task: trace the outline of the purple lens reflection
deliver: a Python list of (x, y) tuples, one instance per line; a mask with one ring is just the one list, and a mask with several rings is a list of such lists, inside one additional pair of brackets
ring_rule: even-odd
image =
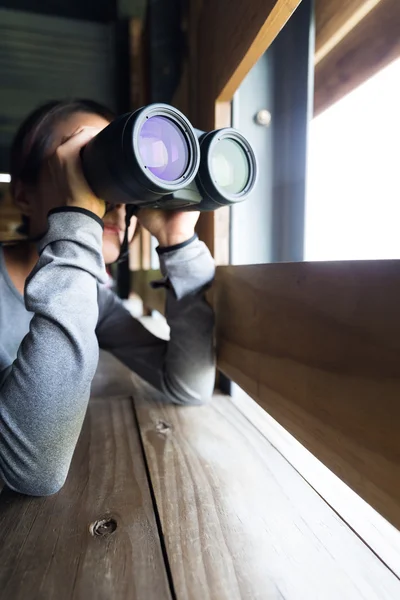
[(142, 161), (149, 171), (162, 180), (171, 182), (180, 178), (186, 170), (188, 163), (188, 145), (182, 132), (178, 126), (171, 120), (167, 118), (159, 116), (155, 116), (147, 119), (140, 130), (139, 139), (139, 151)]

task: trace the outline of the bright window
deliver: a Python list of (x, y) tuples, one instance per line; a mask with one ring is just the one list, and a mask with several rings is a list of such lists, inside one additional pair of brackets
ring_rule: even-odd
[(309, 179), (306, 209), (305, 260), (331, 260), (400, 258), (400, 60), (399, 59), (312, 121), (310, 134)]

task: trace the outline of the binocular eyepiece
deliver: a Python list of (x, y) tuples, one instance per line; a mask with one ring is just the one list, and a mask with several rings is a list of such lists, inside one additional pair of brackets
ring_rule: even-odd
[(147, 207), (208, 211), (245, 200), (254, 186), (257, 173), (256, 158), (251, 146), (244, 136), (231, 127), (207, 133), (194, 129), (187, 118), (179, 110), (164, 104), (153, 104), (135, 111), (118, 117), (88, 143), (82, 152), (83, 171), (88, 184), (96, 195), (110, 204), (135, 204), (138, 208)]

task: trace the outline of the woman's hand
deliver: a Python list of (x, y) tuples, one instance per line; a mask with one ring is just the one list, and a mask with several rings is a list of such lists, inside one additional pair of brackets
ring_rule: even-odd
[(142, 209), (137, 214), (138, 220), (152, 235), (156, 237), (159, 243), (160, 247), (172, 246), (186, 241), (194, 235), (194, 229), (199, 217), (200, 213), (196, 211), (165, 211), (158, 209)]
[(40, 183), (41, 189), (49, 198), (57, 198), (58, 206), (67, 206), (84, 208), (103, 218), (106, 210), (106, 206), (104, 201), (96, 197), (86, 182), (82, 171), (80, 151), (101, 129), (90, 127), (83, 127), (78, 130), (66, 141), (58, 147), (53, 155), (47, 160), (41, 173)]

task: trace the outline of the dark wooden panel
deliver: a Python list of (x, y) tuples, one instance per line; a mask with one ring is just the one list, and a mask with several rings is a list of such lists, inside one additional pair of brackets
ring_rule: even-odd
[(221, 371), (237, 383), (335, 473), (396, 526), (400, 528), (400, 438), (399, 434), (400, 410), (400, 261), (362, 261), (334, 263), (302, 263), (218, 268), (213, 293), (216, 316), (218, 364)]
[[(30, 498), (5, 490), (0, 497), (0, 587), (2, 600), (16, 600), (30, 598), (51, 600), (78, 599), (169, 599), (170, 595), (145, 469), (129, 399), (103, 399), (91, 402), (66, 485), (60, 493), (48, 498)], [(117, 527), (113, 533), (99, 525), (97, 531), (106, 535), (93, 535), (94, 524), (104, 519), (113, 519)]]
[(374, 9), (370, 11), (332, 51), (322, 60), (317, 64), (315, 74), (315, 114), (320, 113), (385, 67), (391, 62), (400, 56), (400, 2), (396, 0), (381, 0)]
[(295, 600), (299, 598), (333, 600), (343, 599), (392, 600), (400, 596), (400, 582), (328, 506), (261, 434), (233, 405), (228, 397), (216, 397), (210, 405), (201, 408), (168, 406), (156, 400), (144, 400), (142, 388), (139, 396), (135, 394), (135, 403), (158, 507), (177, 598), (192, 600), (232, 600), (261, 598)]

